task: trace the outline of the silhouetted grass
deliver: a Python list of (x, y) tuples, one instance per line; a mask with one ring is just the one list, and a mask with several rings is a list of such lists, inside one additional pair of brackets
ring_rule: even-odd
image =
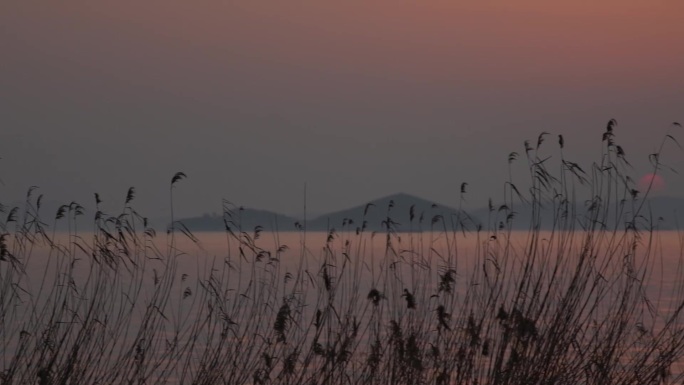
[[(657, 221), (650, 218), (644, 202), (650, 191), (637, 192), (628, 175), (631, 167), (622, 148), (615, 143), (616, 121), (610, 120), (602, 137), (603, 149), (598, 161), (585, 168), (565, 158), (563, 136), (558, 136), (559, 151), (544, 152), (546, 132), (523, 148), (530, 176), (523, 190), (509, 173), (499, 206), (490, 201), (490, 215), (486, 224), (475, 223), (463, 210), (452, 218), (425, 218), (411, 207), (407, 228), (432, 231), (401, 233), (393, 216), (393, 203), (386, 208), (369, 205), (363, 210), (387, 210), (383, 233), (366, 233), (365, 222), (332, 224), (320, 249), (311, 249), (304, 225), (300, 226), (299, 245), (281, 245), (278, 232), (271, 233), (275, 247), (265, 248), (263, 228), (242, 229), (239, 210), (224, 201), (225, 255), (197, 259), (194, 269), (179, 268), (185, 257), (178, 236), (203, 248), (198, 238), (174, 218), (166, 235), (159, 236), (133, 207), (135, 189), (129, 189), (122, 212), (115, 216), (101, 212), (98, 194), (92, 230), (76, 229), (76, 219), (85, 211), (76, 201), (60, 207), (53, 221), (67, 221), (67, 234), (57, 234), (42, 220), (41, 201), (29, 189), (24, 209), (0, 206), (5, 219), (0, 225), (0, 342), (2, 358), (0, 383), (5, 384), (570, 384), (671, 384), (683, 382), (684, 334), (681, 254), (672, 270), (673, 282), (659, 282), (655, 273), (663, 258)], [(528, 230), (521, 236), (511, 230), (518, 206), (532, 211)], [(654, 172), (661, 170), (660, 155), (667, 142), (677, 143), (668, 132), (658, 152), (650, 156)], [(177, 172), (170, 181), (171, 217), (174, 186), (186, 176)], [(373, 246), (375, 239), (382, 239), (385, 249), (379, 254)], [(509, 168), (522, 157), (514, 151), (508, 158)], [(582, 209), (576, 207), (581, 194), (589, 194)], [(467, 192), (465, 183), (460, 187), (461, 201)]]

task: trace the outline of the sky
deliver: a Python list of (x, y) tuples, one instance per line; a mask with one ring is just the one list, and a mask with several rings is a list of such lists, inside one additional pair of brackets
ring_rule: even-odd
[[(511, 151), (524, 152), (523, 142), (549, 131), (546, 153), (558, 162), (557, 134), (565, 136), (565, 157), (586, 166), (600, 159), (601, 136), (609, 119), (617, 119), (616, 140), (626, 151), (636, 181), (649, 171), (648, 154), (654, 152), (668, 133), (684, 142), (684, 133), (672, 128), (672, 121), (684, 122), (684, 3), (680, 0), (522, 1), (356, 1), (118, 1), (114, 2), (7, 0), (0, 4), (0, 202), (21, 200), (33, 184), (49, 199), (66, 203), (74, 200), (91, 207), (97, 191), (112, 210), (122, 206), (128, 187), (136, 187), (136, 208), (152, 217), (169, 212), (169, 181), (177, 170), (188, 175), (174, 190), (176, 212), (182, 215), (220, 212), (222, 198), (237, 204), (292, 214), (301, 214), (305, 199), (310, 214), (342, 209), (402, 191), (448, 205), (458, 205), (460, 183), (468, 182), (467, 202), (474, 207), (485, 205), (488, 197), (500, 200), (508, 173), (507, 158)], [(684, 175), (664, 170), (662, 194), (684, 196)], [(684, 170), (684, 152), (669, 144), (662, 159), (676, 170)], [(515, 163), (515, 178), (525, 179), (525, 161)]]

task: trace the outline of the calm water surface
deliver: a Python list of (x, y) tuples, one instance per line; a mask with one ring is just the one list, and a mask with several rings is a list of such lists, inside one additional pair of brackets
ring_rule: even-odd
[[(457, 304), (465, 300), (484, 301), (486, 288), (497, 285), (503, 293), (502, 301), (513, 291), (527, 267), (544, 287), (559, 292), (568, 285), (584, 248), (582, 233), (576, 235), (540, 232), (533, 262), (527, 266), (531, 238), (527, 232), (513, 232), (509, 234), (442, 233), (360, 234), (354, 232), (328, 233), (277, 233), (262, 232), (256, 237), (251, 233), (242, 244), (224, 233), (197, 233), (194, 239), (178, 233), (173, 241), (164, 234), (131, 248), (132, 257), (118, 265), (122, 276), (110, 279), (119, 292), (111, 297), (107, 313), (116, 314), (133, 295), (140, 299), (127, 332), (118, 337), (124, 341), (135, 337), (135, 331), (145, 310), (144, 306), (155, 294), (155, 288), (165, 270), (172, 265), (168, 310), (163, 314), (172, 326), (164, 332), (170, 337), (193, 323), (203, 304), (194, 300), (202, 290), (206, 290), (211, 280), (221, 277), (227, 297), (238, 299), (240, 294), (247, 299), (260, 285), (269, 287), (268, 294), (275, 304), (290, 293), (304, 290), (308, 308), (302, 313), (309, 316), (326, 300), (326, 284), (333, 285), (336, 295), (353, 302), (361, 315), (369, 316), (367, 294), (372, 288), (378, 288), (389, 302), (402, 304), (404, 289), (413, 294), (419, 302), (418, 312), (427, 315), (434, 311), (434, 294), (438, 289), (439, 276), (451, 270), (455, 275), (454, 290)], [(619, 286), (626, 270), (634, 271), (635, 279), (643, 286), (643, 295), (662, 316), (654, 320), (654, 328), (684, 301), (682, 274), (682, 235), (677, 232), (658, 232), (643, 235), (634, 243), (621, 241), (620, 234), (597, 234), (588, 253), (596, 257), (596, 276), (615, 281), (615, 285), (606, 285), (605, 302), (618, 298), (618, 293), (610, 293), (611, 288)], [(24, 252), (22, 260), (26, 265), (26, 274), (19, 279), (24, 299), (7, 318), (15, 335), (39, 321), (37, 310), (49, 305), (54, 287), (68, 286), (84, 298), (92, 294), (87, 291), (77, 292), (93, 280), (91, 246), (92, 234), (85, 233), (78, 236), (58, 235), (61, 253), (41, 244)], [(18, 341), (5, 341), (4, 367)], [(67, 281), (62, 272), (70, 265), (74, 272)], [(255, 319), (250, 322), (264, 322), (263, 328), (270, 329), (272, 321)], [(390, 307), (393, 312), (403, 312), (402, 306)], [(503, 271), (498, 282), (492, 278)], [(75, 246), (74, 240), (84, 247)]]

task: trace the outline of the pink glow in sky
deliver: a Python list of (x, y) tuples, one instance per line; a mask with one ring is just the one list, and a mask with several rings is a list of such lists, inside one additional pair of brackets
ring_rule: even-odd
[(640, 178), (638, 184), (639, 190), (643, 193), (647, 192), (650, 186), (650, 192), (663, 192), (666, 188), (666, 184), (664, 178), (660, 175), (649, 173)]
[[(474, 205), (486, 205), (488, 197), (500, 197), (510, 151), (524, 152), (523, 143), (544, 131), (565, 136), (564, 156), (588, 169), (601, 155), (601, 135), (609, 118), (618, 119), (615, 140), (627, 153), (636, 180), (649, 171), (648, 157), (673, 121), (684, 121), (684, 0), (651, 0), (559, 1), (535, 0), (325, 1), (321, 0), (241, 1), (122, 0), (118, 1), (0, 1), (0, 171), (1, 193), (22, 198), (28, 186), (39, 185), (46, 196), (65, 201), (91, 201), (93, 192), (113, 194), (106, 201), (118, 200), (132, 184), (137, 188), (139, 202), (166, 211), (166, 182), (176, 171), (186, 171), (194, 188), (178, 191), (181, 212), (213, 211), (223, 197), (244, 205), (292, 213), (301, 200), (302, 185), (308, 184), (311, 211), (340, 209), (402, 191), (447, 204), (457, 204), (460, 184), (468, 181)], [(667, 175), (669, 192), (684, 191), (682, 177)], [(684, 156), (667, 153), (670, 167), (684, 171)], [(555, 163), (560, 157), (550, 140), (544, 149)], [(521, 181), (526, 181), (525, 162), (516, 163)], [(671, 132), (681, 142), (680, 130)]]

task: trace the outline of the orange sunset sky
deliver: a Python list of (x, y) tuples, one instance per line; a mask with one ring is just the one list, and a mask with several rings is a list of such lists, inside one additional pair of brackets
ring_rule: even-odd
[[(303, 185), (307, 183), (311, 210), (321, 212), (362, 203), (376, 197), (402, 191), (447, 204), (456, 204), (460, 182), (468, 182), (473, 206), (485, 205), (487, 196), (499, 199), (507, 172), (506, 157), (511, 150), (523, 153), (522, 141), (550, 131), (548, 154), (557, 157), (556, 134), (566, 136), (567, 156), (586, 166), (600, 155), (601, 135), (608, 119), (617, 118), (616, 139), (628, 154), (636, 180), (649, 172), (648, 155), (656, 149), (673, 121), (684, 121), (684, 2), (680, 0), (536, 1), (177, 1), (56, 2), (4, 1), (0, 4), (0, 175), (2, 196), (21, 198), (28, 187), (36, 184), (52, 199), (90, 201), (94, 191), (118, 205), (130, 185), (137, 186), (139, 203), (155, 215), (164, 212), (168, 179), (178, 170), (188, 173), (187, 185), (178, 187), (181, 215), (218, 211), (222, 197), (249, 206), (289, 213), (299, 212)], [(665, 172), (663, 194), (683, 195), (682, 175)], [(672, 145), (663, 159), (680, 171), (684, 168), (684, 153)]]

